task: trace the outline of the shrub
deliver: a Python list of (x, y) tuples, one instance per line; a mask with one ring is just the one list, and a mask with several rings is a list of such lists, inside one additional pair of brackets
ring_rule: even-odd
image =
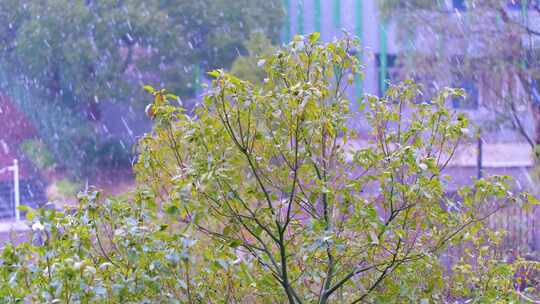
[[(154, 131), (139, 142), (140, 156), (135, 168), (140, 189), (126, 197), (101, 200), (95, 191), (81, 196), (80, 206), (65, 213), (52, 210), (37, 210), (30, 213), (37, 242), (5, 247), (0, 264), (0, 295), (7, 302), (49, 302), (180, 303), (399, 303), (426, 303), (468, 299), (483, 302), (507, 302), (515, 298), (512, 285), (512, 266), (494, 258), (487, 249), (501, 238), (484, 225), (487, 218), (508, 204), (530, 202), (510, 191), (506, 177), (492, 177), (478, 180), (460, 190), (455, 197), (447, 196), (448, 182), (443, 172), (468, 127), (467, 118), (450, 113), (444, 106), (447, 99), (462, 96), (462, 90), (445, 88), (426, 103), (417, 84), (410, 81), (390, 88), (385, 97), (367, 96), (361, 105), (371, 127), (371, 134), (356, 134), (346, 126), (352, 116), (344, 89), (360, 71), (360, 65), (352, 50), (358, 46), (348, 38), (323, 45), (313, 33), (307, 38), (297, 37), (287, 49), (279, 51), (264, 62), (266, 78), (259, 86), (218, 70), (210, 73), (214, 80), (195, 116), (189, 116), (173, 102), (168, 102), (174, 95), (147, 87), (155, 97), (147, 112), (155, 121)], [(466, 253), (449, 272), (442, 259), (450, 245), (464, 243)], [(355, 146), (361, 136), (370, 138), (369, 144)]]
[(20, 147), (23, 153), (37, 169), (42, 170), (46, 170), (54, 167), (55, 163), (54, 158), (51, 153), (46, 146), (41, 140), (37, 139), (30, 139), (23, 142)]

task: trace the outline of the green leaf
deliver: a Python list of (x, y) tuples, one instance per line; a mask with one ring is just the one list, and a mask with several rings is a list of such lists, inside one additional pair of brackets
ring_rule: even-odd
[(221, 72), (218, 70), (215, 70), (211, 71), (207, 73), (210, 77), (217, 78), (221, 75)]
[(313, 44), (319, 41), (320, 37), (320, 33), (318, 32), (314, 32), (309, 35), (309, 41)]
[(229, 242), (228, 245), (233, 248), (235, 248), (239, 247), (242, 243), (242, 241), (238, 240), (233, 240)]
[(144, 84), (143, 89), (152, 94), (156, 93), (156, 91), (152, 86), (148, 85), (145, 85)]

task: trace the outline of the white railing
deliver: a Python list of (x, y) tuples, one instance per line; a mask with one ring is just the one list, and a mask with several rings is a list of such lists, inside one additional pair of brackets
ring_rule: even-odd
[(18, 160), (14, 158), (12, 166), (5, 167), (1, 169), (0, 170), (0, 174), (1, 174), (7, 171), (12, 172), (13, 172), (13, 190), (14, 210), (15, 220), (20, 222), (20, 212), (19, 208), (20, 204), (20, 197), (19, 176), (19, 169)]

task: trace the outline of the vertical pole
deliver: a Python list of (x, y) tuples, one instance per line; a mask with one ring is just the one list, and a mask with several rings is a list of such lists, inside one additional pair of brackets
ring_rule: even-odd
[(304, 5), (303, 0), (298, 0), (297, 5), (297, 34), (302, 35), (304, 34)]
[(355, 0), (355, 33), (358, 38), (361, 42), (363, 39), (363, 23), (362, 25), (363, 19), (363, 6), (362, 8), (363, 1), (361, 0)]
[(341, 27), (341, 1), (339, 0), (333, 0), (333, 21), (335, 28), (339, 30)]
[(282, 32), (282, 43), (285, 44), (289, 43), (291, 38), (291, 25), (290, 4), (290, 0), (283, 0), (284, 16), (284, 22)]
[(480, 179), (482, 178), (483, 165), (482, 162), (482, 144), (481, 133), (481, 129), (478, 129), (477, 138), (477, 178)]
[(321, 33), (321, 0), (314, 0), (314, 28), (315, 32), (317, 32)]
[[(528, 18), (528, 10), (529, 0), (521, 0), (521, 17), (523, 22), (526, 23)], [(528, 25), (527, 23), (526, 25)]]
[[(529, 28), (529, 20), (528, 16), (529, 16), (528, 12), (529, 0), (521, 0), (521, 13), (520, 11), (521, 22), (525, 27)], [(531, 55), (530, 51), (532, 47), (532, 45), (530, 45), (528, 49), (527, 48), (524, 56), (523, 56), (521, 65), (523, 69), (527, 69), (529, 65), (529, 59)], [(531, 38), (530, 40), (531, 35), (529, 35), (529, 43), (532, 44)]]
[(380, 43), (379, 57), (379, 74), (380, 72), (379, 79), (380, 95), (383, 96), (386, 92), (387, 70), (387, 36), (386, 21), (384, 16), (381, 16), (381, 19), (379, 29), (380, 38), (379, 45)]
[(14, 194), (15, 211), (15, 215), (16, 221), (20, 221), (20, 212), (19, 208), (20, 204), (20, 199), (19, 178), (19, 173), (18, 160), (14, 158), (12, 167), (13, 173)]
[(197, 63), (193, 68), (193, 73), (192, 71), (193, 76), (193, 80), (194, 90), (195, 96), (198, 97), (201, 92), (201, 69), (199, 65)]
[(537, 210), (537, 206), (533, 206), (532, 209), (532, 231), (531, 229), (532, 237), (532, 250), (535, 251), (537, 250), (537, 236), (540, 235), (536, 230), (537, 224), (536, 226)]

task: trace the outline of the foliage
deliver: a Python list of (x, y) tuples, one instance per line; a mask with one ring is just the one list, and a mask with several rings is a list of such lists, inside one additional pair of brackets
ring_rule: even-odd
[[(480, 91), (482, 105), (489, 115), (482, 115), (484, 129), (503, 128), (516, 130), (529, 144), (533, 150), (540, 141), (540, 81), (538, 77), (540, 73), (540, 51), (536, 45), (539, 37), (540, 4), (536, 1), (478, 0), (456, 1), (434, 1), (416, 0), (410, 1), (380, 0), (380, 5), (390, 23), (394, 24), (403, 49), (401, 77), (414, 77), (429, 87), (438, 87), (447, 85), (470, 86), (470, 95), (476, 94), (473, 89)], [(464, 3), (460, 9), (452, 8), (452, 3)]]
[(49, 200), (53, 201), (54, 200), (59, 200), (66, 201), (71, 198), (75, 198), (82, 187), (83, 186), (79, 184), (66, 178), (62, 178), (54, 182), (50, 187), (54, 189), (53, 197), (49, 197)]
[(51, 153), (42, 141), (38, 139), (30, 139), (25, 141), (21, 144), (20, 148), (22, 152), (31, 162), (35, 167), (41, 170), (45, 170), (50, 169), (54, 166), (55, 162), (53, 157)]
[[(0, 35), (3, 39), (1, 54), (10, 73), (20, 74), (35, 81), (35, 86), (68, 105), (90, 105), (101, 100), (119, 99), (132, 102), (140, 82), (148, 82), (167, 86), (178, 92), (186, 92), (186, 86), (192, 78), (192, 64), (200, 64), (203, 70), (218, 66), (227, 66), (236, 58), (236, 54), (252, 31), (260, 30), (277, 40), (281, 10), (277, 1), (170, 1), (82, 1), (48, 0), (44, 1), (25, 1), (17, 5), (7, 2), (2, 3), (2, 23), (10, 25), (3, 28)], [(159, 72), (159, 83), (155, 79)]]
[(244, 56), (239, 56), (233, 63), (231, 67), (231, 74), (241, 79), (255, 83), (259, 83), (263, 81), (265, 76), (265, 72), (262, 66), (265, 63), (264, 58), (269, 56), (275, 52), (276, 48), (264, 34), (260, 32), (256, 32), (251, 35), (249, 40), (245, 44), (248, 54)]
[[(102, 302), (121, 303), (160, 302), (183, 303), (407, 303), (443, 302), (448, 299), (506, 303), (515, 298), (512, 282), (512, 266), (492, 257), (484, 248), (496, 244), (498, 236), (483, 225), (486, 219), (508, 204), (528, 202), (510, 191), (505, 177), (493, 177), (479, 180), (459, 190), (458, 195), (447, 196), (448, 182), (443, 170), (466, 131), (467, 119), (449, 112), (444, 106), (446, 99), (463, 95), (461, 90), (446, 88), (428, 102), (422, 99), (420, 87), (410, 81), (390, 88), (385, 97), (366, 96), (363, 110), (372, 128), (370, 144), (358, 146), (358, 135), (347, 128), (347, 121), (353, 118), (344, 89), (360, 71), (357, 57), (350, 52), (357, 42), (345, 39), (323, 45), (314, 33), (306, 38), (296, 37), (289, 47), (265, 59), (266, 82), (253, 84), (219, 70), (209, 73), (215, 79), (195, 117), (186, 115), (172, 94), (146, 86), (155, 98), (147, 112), (155, 121), (154, 131), (140, 141), (140, 157), (135, 167), (140, 188), (126, 198), (100, 199), (96, 191), (80, 196), (80, 206), (64, 213), (48, 209), (29, 211), (37, 242), (5, 247), (0, 262), (0, 296), (7, 302)], [(468, 254), (455, 263), (455, 271), (447, 272), (443, 259), (449, 246), (463, 244)]]
[[(60, 137), (64, 143), (71, 143), (70, 147), (48, 142), (58, 161), (69, 168), (77, 168), (74, 163), (88, 163), (90, 167), (96, 152), (101, 149), (99, 140), (101, 127), (99, 123), (102, 102), (122, 102), (134, 106), (142, 106), (139, 98), (142, 84), (150, 83), (156, 86), (165, 86), (172, 89), (183, 97), (192, 98), (198, 89), (200, 71), (230, 65), (239, 52), (244, 52), (243, 43), (253, 31), (262, 31), (274, 40), (278, 38), (281, 14), (280, 1), (242, 0), (206, 0), (202, 1), (180, 0), (135, 0), (129, 1), (107, 0), (94, 1), (48, 0), (43, 1), (23, 0), (8, 0), (0, 2), (0, 21), (4, 26), (0, 28), (0, 65), (3, 73), (9, 74), (0, 85), (3, 90), (10, 91), (13, 86), (30, 93), (32, 106), (26, 108), (44, 139)], [(52, 128), (41, 126), (49, 124), (50, 106), (57, 108), (63, 115), (74, 119), (58, 119)], [(77, 143), (69, 131), (79, 127), (90, 130), (92, 134), (78, 139), (84, 143)], [(75, 172), (80, 175), (86, 173), (83, 167)]]
[(131, 165), (131, 156), (128, 150), (119, 142), (115, 140), (109, 140), (102, 143), (100, 147), (96, 153), (96, 162), (103, 167), (116, 169), (120, 167), (127, 168)]
[[(205, 285), (205, 279), (215, 279), (208, 273), (204, 274), (204, 267), (191, 277), (186, 271), (191, 263), (205, 260), (203, 255), (195, 255), (190, 252), (196, 242), (185, 237), (182, 230), (170, 228), (157, 217), (155, 206), (148, 205), (150, 197), (142, 191), (133, 202), (116, 199), (98, 201), (95, 192), (81, 198), (80, 208), (62, 213), (50, 208), (29, 212), (29, 218), (36, 222), (32, 227), (34, 231), (33, 242), (16, 246), (6, 245), (0, 259), (1, 268), (0, 303), (30, 302), (35, 303), (54, 303), (60, 300), (69, 303), (182, 303), (183, 295), (192, 289), (195, 297), (207, 293), (216, 293), (220, 283)], [(220, 264), (208, 263), (207, 272), (224, 277), (228, 274), (226, 263)], [(195, 287), (191, 281), (195, 279), (201, 283)]]

